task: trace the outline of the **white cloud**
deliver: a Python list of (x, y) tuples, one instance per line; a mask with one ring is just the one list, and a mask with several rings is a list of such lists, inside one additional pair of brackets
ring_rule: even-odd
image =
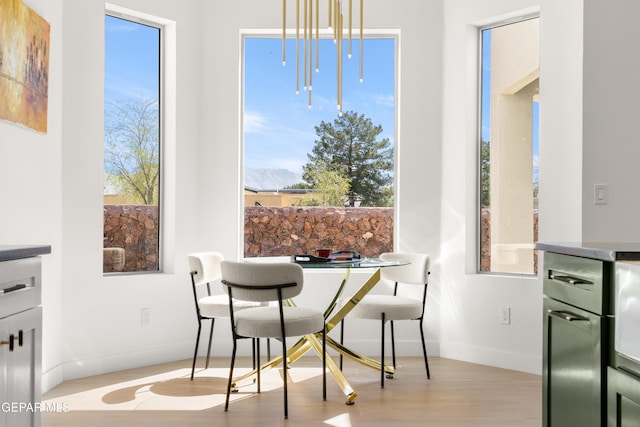
[(125, 78), (118, 76), (109, 75), (105, 80), (105, 91), (112, 96), (108, 96), (108, 100), (112, 100), (115, 98), (121, 99), (138, 98), (150, 98), (157, 97), (157, 93), (140, 84), (137, 84)]
[(267, 118), (259, 113), (255, 112), (246, 111), (243, 116), (244, 125), (244, 129), (245, 133), (259, 133), (263, 132), (266, 128)]
[(375, 104), (380, 105), (384, 107), (393, 108), (395, 107), (394, 99), (394, 95), (376, 94), (373, 99)]

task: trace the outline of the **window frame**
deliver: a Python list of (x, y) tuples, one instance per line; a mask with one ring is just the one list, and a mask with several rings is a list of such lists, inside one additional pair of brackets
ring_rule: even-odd
[(165, 223), (166, 203), (165, 199), (166, 185), (165, 180), (167, 164), (165, 159), (166, 143), (165, 138), (168, 115), (166, 111), (167, 99), (167, 89), (166, 84), (167, 80), (167, 47), (169, 28), (171, 22), (136, 10), (124, 8), (113, 4), (105, 3), (105, 18), (109, 16), (152, 28), (158, 30), (158, 101), (157, 105), (158, 111), (157, 125), (158, 129), (158, 197), (157, 207), (158, 226), (157, 270), (144, 270), (113, 272), (102, 271), (103, 277), (133, 275), (149, 275), (166, 273), (166, 257), (164, 241), (168, 238)]
[[(476, 274), (485, 275), (493, 275), (523, 277), (533, 277), (537, 275), (534, 264), (534, 272), (530, 273), (521, 273), (497, 271), (483, 271), (482, 268), (482, 142), (483, 120), (483, 79), (484, 75), (483, 68), (483, 44), (484, 40), (483, 35), (483, 31), (519, 23), (540, 18), (540, 11), (530, 12), (531, 13), (520, 14), (515, 17), (493, 21), (476, 27), (477, 33), (477, 74), (477, 118), (476, 163), (477, 170), (476, 177), (476, 205), (475, 209), (476, 225), (476, 240), (475, 249), (476, 257), (475, 269)], [(534, 247), (533, 251), (535, 260), (536, 252)]]
[[(245, 64), (245, 38), (271, 38), (282, 39), (282, 30), (256, 29), (241, 29), (239, 34), (240, 56), (240, 74), (239, 111), (240, 119), (238, 123), (239, 145), (239, 172), (238, 205), (240, 216), (237, 233), (237, 247), (238, 257), (244, 257), (245, 249), (244, 223), (245, 201), (244, 193), (245, 185), (245, 152), (246, 148), (245, 137)], [(400, 203), (399, 184), (400, 125), (399, 115), (400, 105), (400, 61), (401, 39), (399, 30), (391, 30), (379, 29), (372, 32), (364, 31), (364, 39), (384, 38), (393, 40), (394, 46), (394, 80), (393, 84), (394, 96), (393, 128), (393, 185), (392, 183), (394, 201), (393, 206), (393, 250), (397, 250), (397, 245), (400, 239), (398, 215)], [(333, 38), (333, 32), (325, 29), (320, 29), (320, 38), (329, 39)], [(287, 39), (295, 38), (295, 31), (288, 29), (286, 33)], [(354, 44), (358, 39), (354, 37)], [(364, 72), (366, 80), (366, 68)], [(291, 55), (288, 51), (287, 55)]]

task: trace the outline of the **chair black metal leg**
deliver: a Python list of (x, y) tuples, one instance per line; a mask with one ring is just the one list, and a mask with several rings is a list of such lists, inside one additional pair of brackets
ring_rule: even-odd
[(257, 376), (257, 392), (260, 393), (261, 389), (261, 370), (259, 365), (260, 357), (260, 340), (259, 338), (252, 340), (255, 342), (254, 365), (255, 370), (256, 368)]
[(271, 360), (271, 355), (270, 342), (270, 338), (267, 338), (267, 360)]
[(396, 364), (395, 347), (394, 325), (394, 320), (390, 321), (391, 333), (392, 353), (392, 361), (394, 369), (396, 368)]
[(382, 320), (381, 325), (382, 323), (381, 332), (381, 388), (384, 388), (384, 381), (385, 373), (384, 364), (385, 356), (384, 358), (385, 336), (385, 314), (383, 311), (382, 316)]
[[(344, 319), (339, 323), (341, 324), (340, 335), (340, 344), (343, 345), (344, 337)], [(342, 372), (343, 366), (343, 357), (342, 353), (340, 353), (339, 360), (339, 367)]]
[(422, 342), (423, 351), (426, 370), (427, 374), (427, 378), (430, 379), (430, 374), (428, 360), (426, 347), (423, 328), (422, 321), (420, 321), (420, 331)]
[(211, 351), (212, 339), (215, 319), (211, 317), (211, 325), (208, 345), (206, 362), (205, 369), (208, 369)]
[(252, 338), (251, 340), (252, 344), (252, 369), (256, 369), (256, 338)]
[(284, 395), (284, 418), (287, 419), (288, 417), (288, 401), (287, 378), (288, 374), (287, 369), (288, 369), (287, 362), (287, 356), (286, 339), (283, 335), (282, 342), (282, 352), (283, 350), (282, 357), (283, 363)]
[(228, 410), (231, 387), (233, 379), (233, 373), (235, 361), (237, 344), (236, 338), (234, 336), (233, 343), (233, 347), (232, 351), (230, 368), (229, 372), (229, 376), (228, 380), (226, 397), (225, 404), (225, 411), (227, 411)]
[(194, 356), (193, 358), (191, 376), (191, 380), (193, 380), (197, 355), (198, 351), (200, 334), (201, 330), (201, 322), (199, 319), (198, 324), (198, 328), (195, 346)]

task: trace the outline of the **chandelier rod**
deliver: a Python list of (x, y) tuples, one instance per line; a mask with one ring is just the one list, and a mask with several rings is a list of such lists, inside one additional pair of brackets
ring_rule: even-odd
[[(302, 60), (303, 76), (303, 89), (308, 92), (308, 108), (312, 106), (314, 42), (314, 23), (315, 25), (315, 71), (320, 72), (320, 52), (319, 43), (320, 37), (319, 20), (319, 4), (321, 0), (303, 0), (302, 38), (303, 48)], [(336, 105), (340, 115), (342, 114), (343, 56), (344, 27), (343, 4), (345, 0), (327, 0), (328, 11), (327, 18), (328, 29), (333, 31), (333, 39), (336, 46)], [(296, 0), (296, 94), (299, 94), (300, 80), (300, 43), (301, 39), (300, 22), (300, 0)], [(359, 73), (359, 81), (363, 83), (363, 48), (364, 0), (360, 0), (359, 31), (360, 44)], [(282, 64), (286, 66), (287, 13), (287, 0), (282, 0)], [(347, 0), (348, 4), (348, 58), (352, 58), (353, 22), (353, 0)]]

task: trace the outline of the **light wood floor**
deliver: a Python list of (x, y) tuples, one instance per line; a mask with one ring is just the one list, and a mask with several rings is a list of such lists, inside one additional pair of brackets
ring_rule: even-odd
[[(345, 361), (344, 372), (358, 394), (354, 405), (347, 406), (345, 397), (330, 375), (327, 376), (328, 401), (322, 401), (320, 360), (314, 357), (304, 357), (291, 366), (289, 373), (289, 419), (283, 419), (282, 369), (278, 368), (265, 372), (262, 377), (262, 394), (255, 394), (255, 384), (241, 385), (239, 392), (233, 394), (228, 413), (223, 410), (229, 359), (214, 358), (209, 369), (203, 370), (204, 360), (199, 360), (194, 380), (190, 381), (190, 359), (65, 382), (44, 395), (43, 400), (50, 405), (56, 404), (62, 410), (42, 413), (42, 426), (86, 427), (109, 426), (235, 426), (338, 426), (342, 427), (445, 426), (502, 427), (541, 426), (541, 376), (534, 375), (434, 357), (430, 358), (431, 380), (426, 379), (423, 361), (420, 357), (399, 358), (395, 379), (386, 380), (384, 389), (380, 388), (379, 373), (352, 361)], [(235, 373), (246, 372), (250, 365), (250, 358), (238, 358)]]

